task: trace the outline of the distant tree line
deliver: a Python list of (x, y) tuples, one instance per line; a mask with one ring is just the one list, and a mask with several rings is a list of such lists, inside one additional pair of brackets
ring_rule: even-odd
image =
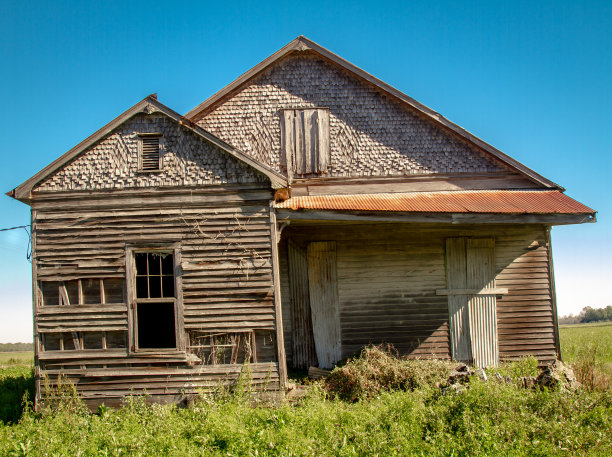
[(10, 352), (29, 351), (33, 351), (33, 343), (0, 343), (0, 352)]
[(595, 322), (606, 321), (612, 321), (612, 306), (608, 306), (604, 308), (595, 308), (588, 306), (583, 308), (579, 314), (575, 316), (571, 314), (570, 315), (559, 317), (559, 324), (571, 324)]

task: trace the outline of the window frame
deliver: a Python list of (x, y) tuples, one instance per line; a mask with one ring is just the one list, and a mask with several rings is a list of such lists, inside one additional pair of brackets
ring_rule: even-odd
[[(139, 173), (158, 173), (163, 171), (163, 162), (164, 140), (164, 135), (160, 132), (153, 132), (151, 133), (138, 133), (138, 137), (137, 156), (138, 164), (137, 168)], [(150, 170), (143, 169), (143, 140), (146, 138), (158, 138), (158, 168)]]
[[(128, 349), (130, 354), (143, 353), (168, 353), (185, 352), (184, 320), (183, 295), (182, 291), (181, 248), (180, 243), (167, 244), (148, 243), (126, 246), (126, 298), (128, 309)], [(174, 287), (174, 297), (152, 298), (136, 298), (136, 274), (135, 253), (169, 253), (173, 255)], [(174, 306), (175, 328), (175, 338), (176, 346), (172, 348), (139, 348), (137, 327), (138, 321), (136, 304), (155, 303), (167, 303), (172, 302)]]

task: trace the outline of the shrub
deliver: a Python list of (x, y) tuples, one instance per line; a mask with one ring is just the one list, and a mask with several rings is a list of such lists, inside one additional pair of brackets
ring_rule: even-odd
[(325, 388), (333, 397), (352, 402), (373, 397), (382, 391), (392, 391), (399, 390), (410, 391), (421, 388), (432, 387), (445, 380), (449, 375), (455, 364), (438, 360), (409, 360), (398, 357), (391, 346), (370, 346), (363, 349), (357, 358), (349, 359), (344, 366), (335, 368), (325, 382)]
[(22, 367), (12, 366), (0, 370), (0, 423), (14, 423), (18, 421), (29, 402), (33, 401), (34, 397), (34, 382), (33, 369), (29, 367)]

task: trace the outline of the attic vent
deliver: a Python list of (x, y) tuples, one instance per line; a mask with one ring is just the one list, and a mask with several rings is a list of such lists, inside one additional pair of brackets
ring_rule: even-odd
[(314, 108), (310, 109), (288, 109), (282, 110), (281, 120), (282, 142), (288, 175), (302, 175), (321, 174), (326, 172), (329, 164), (330, 153), (329, 140), (329, 110), (324, 108)]
[(151, 135), (141, 135), (139, 139), (139, 170), (144, 171), (154, 171), (161, 170), (161, 142), (162, 138), (161, 134), (155, 134)]

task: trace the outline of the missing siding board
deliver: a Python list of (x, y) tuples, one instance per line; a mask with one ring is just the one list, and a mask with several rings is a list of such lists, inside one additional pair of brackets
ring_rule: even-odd
[(56, 281), (40, 281), (40, 288), (42, 293), (43, 301), (43, 306), (60, 306), (60, 298), (59, 289), (60, 283)]
[(85, 350), (92, 349), (103, 349), (102, 339), (103, 341), (103, 332), (83, 332), (82, 336), (83, 342), (83, 347)]
[(325, 173), (328, 169), (330, 157), (329, 126), (329, 110), (325, 108), (310, 108), (306, 109), (286, 109), (281, 111), (281, 135), (286, 169), (290, 176), (295, 175), (301, 176)]
[(86, 278), (82, 279), (65, 281), (40, 281), (39, 284), (42, 296), (44, 306), (90, 305), (102, 304), (120, 304), (124, 303), (124, 280), (121, 278), (107, 278), (103, 279), (95, 278)]
[(106, 343), (107, 349), (122, 349), (127, 347), (127, 332), (117, 331), (106, 331)]
[(80, 304), (101, 304), (100, 279), (82, 279), (81, 282), (83, 301), (84, 302)]
[(139, 170), (142, 171), (156, 171), (161, 170), (162, 156), (161, 152), (162, 148), (162, 138), (161, 134), (151, 134), (149, 135), (141, 134), (139, 138), (138, 148)]
[(120, 278), (108, 278), (103, 280), (103, 284), (105, 299), (105, 303), (110, 304), (119, 304), (124, 303), (124, 280)]
[(276, 349), (274, 337), (274, 331), (270, 330), (255, 330), (255, 348), (257, 361), (260, 363), (271, 362), (276, 362)]
[(203, 365), (240, 364), (248, 361), (256, 363), (258, 360), (257, 338), (254, 331), (249, 330), (242, 332), (230, 332), (210, 333), (194, 331), (190, 333), (190, 343), (189, 350), (201, 360)]

